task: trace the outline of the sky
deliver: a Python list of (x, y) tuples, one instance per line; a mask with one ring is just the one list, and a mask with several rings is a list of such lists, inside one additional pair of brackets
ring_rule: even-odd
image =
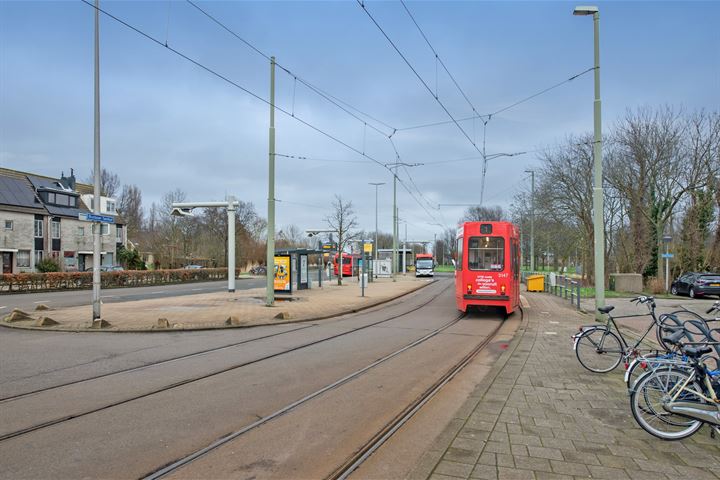
[[(139, 185), (146, 208), (170, 190), (185, 190), (188, 201), (222, 200), (228, 194), (254, 204), (261, 216), (267, 216), (270, 65), (265, 56), (276, 56), (276, 106), (286, 112), (276, 111), (276, 224), (323, 229), (334, 195), (352, 201), (361, 229), (375, 229), (375, 187), (368, 182), (386, 182), (378, 189), (379, 230), (392, 231), (392, 173), (382, 165), (397, 161), (418, 166), (398, 168), (398, 202), (401, 238), (428, 241), (445, 226), (453, 228), (467, 206), (481, 201), (483, 121), (452, 123), (412, 130), (407, 127), (468, 117), (495, 112), (593, 67), (593, 24), (591, 17), (572, 16), (575, 2), (408, 1), (404, 2), (434, 49), (438, 60), (400, 1), (364, 1), (365, 7), (429, 88), (425, 86), (356, 1), (307, 2), (197, 1), (198, 6), (229, 29), (224, 29), (187, 1), (100, 1), (100, 8), (153, 38), (157, 43), (102, 13), (100, 18), (101, 166), (117, 174), (123, 184)], [(80, 1), (0, 1), (0, 166), (54, 177), (73, 168), (80, 179), (87, 179), (93, 164), (93, 59), (94, 7)], [(720, 109), (720, 1), (641, 2), (599, 1), (603, 130), (611, 128), (629, 109), (670, 105), (690, 111)], [(539, 167), (538, 153), (573, 135), (593, 132), (593, 72), (588, 73), (492, 117), (485, 126), (486, 154), (528, 152), (488, 160), (484, 204), (508, 208), (517, 192), (531, 188), (525, 170)], [(308, 88), (307, 83), (351, 106), (341, 109)], [(225, 78), (220, 77), (176, 54), (164, 44)], [(470, 101), (465, 101), (453, 78)]]

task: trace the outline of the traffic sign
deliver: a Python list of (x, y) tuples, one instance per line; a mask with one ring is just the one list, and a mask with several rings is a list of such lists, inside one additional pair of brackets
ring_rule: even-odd
[(106, 215), (100, 215), (89, 213), (80, 213), (77, 218), (82, 221), (106, 223), (110, 224), (114, 223), (114, 217)]
[(373, 249), (373, 244), (371, 243), (364, 243), (364, 252), (367, 253), (372, 253)]
[(674, 254), (672, 253), (663, 253), (662, 256), (662, 258), (674, 258)]

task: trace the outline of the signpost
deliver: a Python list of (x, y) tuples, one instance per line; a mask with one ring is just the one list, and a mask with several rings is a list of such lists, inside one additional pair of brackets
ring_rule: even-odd
[(102, 215), (89, 213), (81, 213), (77, 216), (80, 221), (96, 222), (114, 224), (114, 217), (106, 215)]
[(662, 256), (662, 258), (665, 258), (665, 280), (666, 294), (669, 290), (669, 258), (673, 258), (673, 254), (669, 252), (669, 244), (672, 240), (672, 236), (663, 236), (663, 243), (665, 243), (665, 252)]

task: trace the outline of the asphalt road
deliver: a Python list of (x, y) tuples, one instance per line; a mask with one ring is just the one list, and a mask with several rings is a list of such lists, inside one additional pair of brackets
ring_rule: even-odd
[[(123, 288), (105, 289), (101, 292), (102, 303), (110, 303), (123, 302), (156, 298), (171, 297), (225, 291), (227, 287), (227, 280), (219, 281)], [(45, 304), (54, 308), (88, 305), (92, 304), (92, 290), (79, 290), (77, 291), (66, 291), (31, 293), (5, 294), (0, 295), (0, 316), (7, 314), (15, 307), (25, 311), (31, 311), (39, 304)], [(265, 276), (256, 278), (240, 278), (236, 280), (236, 290), (242, 290), (263, 287), (266, 283)]]
[[(138, 478), (212, 443), (230, 432), (237, 431), (428, 335), (457, 318), (450, 278), (444, 279), (404, 298), (364, 312), (319, 322), (216, 331), (142, 334), (83, 334), (0, 330), (0, 468), (0, 478)], [(477, 314), (456, 321), (440, 333), (250, 431), (172, 474), (180, 478), (316, 478), (326, 476), (501, 323), (500, 315)], [(43, 424), (47, 426), (23, 433)], [(18, 398), (8, 398), (36, 391)]]

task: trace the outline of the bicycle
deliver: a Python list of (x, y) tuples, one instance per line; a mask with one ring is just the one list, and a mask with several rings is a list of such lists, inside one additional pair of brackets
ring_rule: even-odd
[(720, 369), (710, 370), (703, 359), (703, 355), (713, 352), (713, 346), (720, 345), (720, 342), (690, 342), (699, 346), (694, 348), (679, 341), (687, 332), (679, 331), (664, 340), (677, 346), (688, 359), (687, 367), (676, 366), (648, 371), (640, 377), (633, 387), (630, 400), (631, 410), (636, 421), (643, 429), (652, 435), (665, 440), (678, 440), (693, 435), (705, 424), (711, 426), (711, 437), (720, 432)]
[[(645, 314), (639, 314), (613, 317), (609, 313), (616, 307), (612, 306), (599, 307), (598, 311), (607, 315), (607, 321), (605, 325), (591, 325), (581, 326), (579, 332), (573, 336), (573, 348), (581, 365), (588, 370), (595, 373), (606, 373), (612, 371), (624, 360), (627, 368), (630, 358), (637, 357), (643, 353), (638, 348), (651, 330), (655, 327), (658, 341), (662, 347), (669, 351), (668, 346), (663, 343), (660, 327), (661, 324), (655, 313), (656, 305), (653, 297), (645, 296), (639, 296), (630, 300), (630, 302), (647, 305), (649, 312)], [(616, 324), (615, 319), (636, 317), (651, 316), (652, 320), (643, 335), (631, 346)], [(668, 323), (680, 322), (669, 317)], [(660, 319), (665, 320), (664, 316)]]
[[(673, 332), (678, 328), (677, 314), (682, 313), (692, 314), (693, 320), (686, 320), (681, 323), (684, 332), (683, 336), (689, 341), (713, 342), (718, 329), (712, 329), (708, 323), (720, 321), (720, 318), (706, 319), (688, 310), (683, 310), (661, 316), (659, 330)], [(677, 363), (684, 364), (689, 360), (675, 349), (666, 346), (666, 351), (659, 351), (637, 356), (630, 364), (626, 370), (624, 380), (630, 390), (639, 377), (648, 370), (667, 367)], [(714, 312), (720, 312), (720, 301), (716, 301), (705, 313), (710, 315)], [(714, 345), (715, 355), (720, 359), (720, 346)], [(716, 368), (720, 368), (720, 363), (716, 358)]]

